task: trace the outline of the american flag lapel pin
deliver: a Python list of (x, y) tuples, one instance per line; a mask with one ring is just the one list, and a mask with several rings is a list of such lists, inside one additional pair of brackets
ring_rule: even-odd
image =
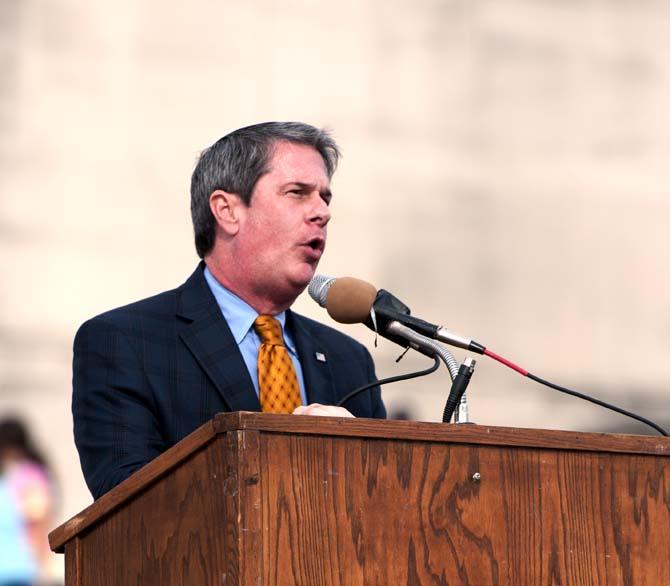
[(315, 357), (317, 361), (323, 362), (325, 363), (326, 361), (326, 355), (320, 352), (315, 352)]

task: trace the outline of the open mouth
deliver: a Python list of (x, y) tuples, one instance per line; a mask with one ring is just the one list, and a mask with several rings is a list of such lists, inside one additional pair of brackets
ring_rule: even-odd
[(309, 246), (313, 251), (323, 252), (325, 245), (325, 241), (323, 238), (315, 237), (307, 242), (307, 246)]
[(321, 237), (315, 237), (303, 243), (303, 250), (305, 250), (309, 262), (315, 262), (319, 260), (325, 248), (325, 239)]

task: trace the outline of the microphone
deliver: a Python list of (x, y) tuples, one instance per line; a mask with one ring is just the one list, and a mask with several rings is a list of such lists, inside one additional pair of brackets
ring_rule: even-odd
[(320, 306), (325, 308), (331, 317), (336, 321), (347, 324), (365, 322), (369, 315), (377, 294), (376, 287), (362, 280), (350, 277), (337, 278), (321, 275), (315, 275), (309, 285), (308, 293)]
[(336, 321), (343, 323), (363, 323), (374, 331), (403, 346), (407, 345), (405, 338), (394, 335), (395, 327), (392, 322), (397, 322), (424, 336), (490, 357), (526, 377), (536, 382), (558, 391), (590, 402), (641, 422), (653, 428), (665, 437), (669, 433), (653, 421), (596, 398), (563, 386), (558, 385), (533, 374), (522, 367), (499, 355), (473, 340), (450, 332), (442, 326), (435, 325), (410, 315), (410, 308), (383, 288), (377, 291), (374, 286), (364, 281), (349, 277), (339, 278), (317, 275), (311, 280), (308, 290), (311, 297), (321, 306), (326, 308), (330, 316)]
[(389, 331), (388, 327), (391, 322), (396, 321), (426, 337), (481, 354), (485, 352), (486, 348), (474, 340), (452, 333), (442, 326), (432, 324), (411, 315), (410, 308), (392, 294), (383, 289), (378, 290), (372, 285), (362, 280), (350, 277), (335, 278), (317, 274), (310, 283), (307, 291), (313, 300), (326, 309), (329, 315), (336, 321), (342, 323), (363, 323), (374, 331), (402, 345), (401, 341)]
[(382, 328), (376, 328), (371, 314), (378, 293), (374, 286), (369, 283), (352, 277), (334, 278), (321, 275), (316, 275), (311, 282), (308, 289), (309, 295), (322, 307), (326, 308), (330, 316), (339, 323), (364, 323), (374, 331), (378, 332), (385, 337), (405, 347), (409, 346), (432, 359), (438, 355), (448, 367), (453, 378), (459, 367), (451, 354), (430, 339), (417, 333), (411, 328), (396, 320), (389, 319), (384, 323)]

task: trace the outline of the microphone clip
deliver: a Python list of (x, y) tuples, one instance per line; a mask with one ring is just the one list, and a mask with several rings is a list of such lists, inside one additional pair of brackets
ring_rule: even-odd
[(388, 326), (391, 322), (395, 321), (400, 323), (427, 337), (434, 338), (436, 333), (437, 327), (422, 320), (411, 316), (411, 311), (409, 307), (391, 293), (383, 289), (379, 289), (371, 308), (370, 313), (364, 324), (377, 333), (381, 332), (386, 337), (392, 341), (402, 346), (406, 346), (406, 342), (403, 338), (394, 335), (388, 331)]

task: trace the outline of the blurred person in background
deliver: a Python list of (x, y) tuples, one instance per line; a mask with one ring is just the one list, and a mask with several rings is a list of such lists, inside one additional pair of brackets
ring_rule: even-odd
[(60, 572), (55, 556), (50, 552), (47, 535), (51, 525), (53, 508), (53, 486), (45, 459), (36, 448), (24, 423), (17, 418), (9, 417), (0, 420), (0, 586), (31, 586), (54, 585), (63, 582), (55, 578)]

